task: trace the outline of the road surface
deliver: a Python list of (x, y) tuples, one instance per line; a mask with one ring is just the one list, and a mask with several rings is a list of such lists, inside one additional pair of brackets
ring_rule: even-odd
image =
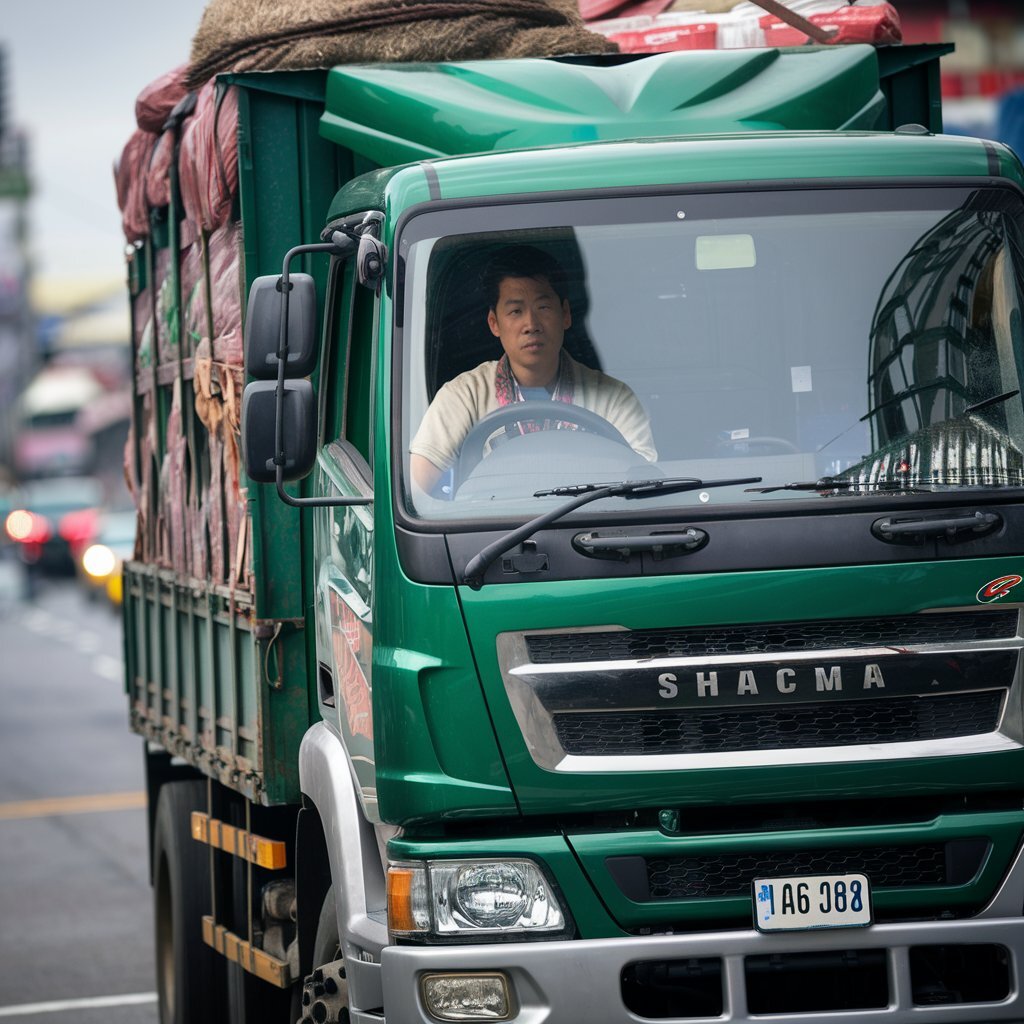
[(120, 621), (113, 609), (98, 601), (90, 602), (73, 580), (44, 581), (30, 601), (7, 560), (3, 560), (0, 573), (0, 1024), (46, 1024), (60, 1019), (82, 1024), (154, 1024), (157, 1020), (143, 787), (143, 741), (129, 731), (122, 682)]

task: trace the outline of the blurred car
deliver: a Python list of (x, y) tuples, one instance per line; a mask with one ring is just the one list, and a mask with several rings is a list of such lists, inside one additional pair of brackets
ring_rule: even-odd
[(135, 542), (136, 514), (134, 510), (105, 512), (99, 516), (94, 538), (83, 550), (79, 559), (79, 574), (91, 596), (103, 593), (113, 605), (120, 605), (122, 598), (121, 578), (123, 562), (132, 557)]
[(49, 574), (74, 574), (76, 560), (95, 534), (103, 497), (101, 484), (92, 477), (55, 477), (27, 481), (19, 490), (14, 506), (5, 517), (4, 526), (6, 537), (16, 543), (21, 559), (32, 571)]

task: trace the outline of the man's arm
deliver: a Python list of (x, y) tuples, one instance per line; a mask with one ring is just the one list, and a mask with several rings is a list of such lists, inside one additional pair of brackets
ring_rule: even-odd
[(480, 415), (476, 408), (479, 404), (470, 375), (464, 374), (442, 386), (429, 406), (410, 446), (410, 469), (414, 483), (429, 494), (447, 469), (455, 462), (465, 437)]
[(410, 457), (410, 469), (413, 481), (419, 488), (427, 494), (431, 494), (434, 488), (444, 471), (424, 456), (413, 453)]

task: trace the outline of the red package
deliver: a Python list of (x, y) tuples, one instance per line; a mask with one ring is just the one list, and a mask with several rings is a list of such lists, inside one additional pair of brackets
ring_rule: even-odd
[(127, 241), (134, 242), (145, 239), (149, 233), (148, 209), (146, 199), (146, 184), (148, 170), (158, 136), (138, 129), (130, 138), (123, 151), (114, 171), (118, 202), (122, 215), (122, 225)]
[(159, 138), (152, 153), (145, 181), (145, 197), (149, 207), (161, 207), (169, 205), (171, 197), (170, 170), (174, 155), (174, 141), (172, 132), (164, 132)]
[(183, 345), (183, 355), (188, 357), (194, 354), (199, 343), (204, 337), (208, 337), (210, 332), (206, 293), (202, 245), (198, 240), (182, 248), (179, 258), (179, 272), (181, 296), (181, 325)]
[(217, 362), (233, 365), (241, 365), (243, 358), (242, 335), (242, 297), (244, 288), (242, 262), (242, 232), (240, 223), (232, 223), (211, 233), (208, 241), (209, 275), (213, 316), (213, 357)]
[(170, 113), (188, 92), (184, 82), (187, 65), (183, 65), (157, 78), (144, 88), (137, 97), (135, 109), (136, 121), (139, 128), (154, 133), (160, 133)]
[(717, 24), (698, 23), (694, 24), (654, 27), (637, 31), (624, 32), (610, 35), (609, 39), (618, 44), (622, 51), (628, 53), (654, 53), (684, 50), (715, 49), (717, 44)]
[[(813, 14), (807, 20), (824, 30), (833, 33), (829, 44), (866, 43), (876, 45), (900, 44), (902, 36), (899, 14), (891, 4), (885, 3), (880, 5), (862, 7), (844, 6), (833, 12)], [(765, 34), (766, 45), (773, 47), (801, 46), (808, 42), (808, 35), (770, 15), (760, 18), (760, 24)]]
[(673, 0), (606, 0), (579, 0), (579, 11), (585, 21), (591, 21), (605, 18), (644, 15), (659, 15), (672, 5)]
[(177, 304), (174, 287), (174, 280), (171, 274), (171, 251), (167, 248), (156, 249), (155, 268), (154, 272), (156, 287), (155, 334), (157, 346), (157, 363), (162, 364), (176, 361), (178, 357), (179, 333), (180, 329)]
[(213, 230), (226, 224), (230, 219), (238, 182), (237, 128), (238, 115), (237, 96), (235, 88), (219, 86), (211, 80), (199, 92), (194, 112), (186, 122), (182, 135), (179, 159), (179, 179), (186, 216), (206, 230)]

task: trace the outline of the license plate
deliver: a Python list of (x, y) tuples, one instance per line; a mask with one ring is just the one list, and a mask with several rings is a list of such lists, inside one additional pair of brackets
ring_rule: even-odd
[(817, 875), (755, 879), (753, 885), (755, 927), (760, 931), (780, 931), (828, 928), (863, 927), (872, 923), (868, 878), (862, 874), (837, 875)]

